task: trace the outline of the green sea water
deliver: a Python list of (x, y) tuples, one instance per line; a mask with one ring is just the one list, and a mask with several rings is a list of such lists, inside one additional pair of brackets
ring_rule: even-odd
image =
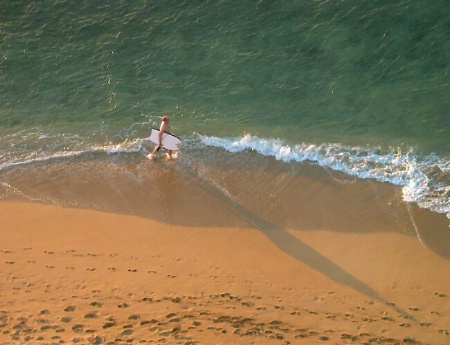
[(155, 115), (174, 114), (179, 132), (188, 133), (192, 130), (208, 134), (235, 135), (245, 132), (269, 134), (274, 132), (280, 138), (353, 143), (405, 143), (448, 154), (450, 137), (449, 79), (450, 43), (448, 22), (450, 5), (447, 1), (420, 2), (414, 1), (342, 1), (330, 2), (308, 1), (193, 1), (121, 1), (117, 2), (55, 1), (7, 1), (1, 5), (1, 63), (0, 98), (2, 106), (0, 124), (7, 132), (38, 126), (53, 126), (59, 129), (79, 127), (81, 131), (104, 124), (115, 128), (126, 127)]
[(371, 178), (403, 186), (406, 199), (438, 212), (450, 214), (450, 77), (450, 3), (446, 0), (426, 1), (404, 0), (395, 2), (378, 0), (305, 1), (293, 0), (269, 1), (152, 1), (142, 0), (120, 1), (57, 0), (35, 1), (9, 0), (0, 3), (0, 177), (4, 186), (24, 191), (20, 184), (11, 180), (17, 169), (27, 169), (36, 162), (73, 157), (100, 150), (125, 153), (139, 151), (151, 128), (159, 125), (159, 116), (172, 116), (172, 130), (183, 139), (188, 153), (190, 147), (207, 152), (212, 145), (227, 151), (251, 150), (290, 163), (300, 163), (306, 160), (362, 178)]

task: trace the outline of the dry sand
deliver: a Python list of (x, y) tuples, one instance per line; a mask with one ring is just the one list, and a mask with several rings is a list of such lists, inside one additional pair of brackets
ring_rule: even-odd
[(203, 228), (171, 226), (138, 217), (20, 202), (1, 202), (0, 207), (0, 343), (111, 344), (129, 343), (192, 344), (450, 344), (450, 261), (425, 248), (416, 238), (396, 232), (344, 233), (323, 229), (311, 231), (287, 230), (261, 231), (257, 229), (233, 228)]

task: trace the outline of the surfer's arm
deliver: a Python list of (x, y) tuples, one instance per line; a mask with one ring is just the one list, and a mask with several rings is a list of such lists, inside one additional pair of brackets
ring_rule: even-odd
[(160, 130), (158, 137), (159, 139), (159, 145), (157, 146), (162, 147), (162, 137), (164, 132)]
[(163, 122), (160, 127), (159, 136), (159, 146), (162, 147), (162, 139), (163, 135), (166, 131), (167, 127), (165, 123)]

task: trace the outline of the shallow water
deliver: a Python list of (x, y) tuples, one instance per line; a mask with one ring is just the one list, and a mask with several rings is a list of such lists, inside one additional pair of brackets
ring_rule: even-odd
[[(258, 215), (275, 215), (288, 206), (271, 197), (262, 174), (266, 171), (275, 180), (288, 180), (275, 166), (294, 172), (309, 164), (321, 166), (331, 174), (345, 175), (345, 179), (375, 180), (397, 186), (403, 201), (450, 216), (450, 175), (449, 26), (450, 4), (444, 0), (429, 3), (372, 1), (318, 2), (280, 1), (272, 4), (265, 1), (190, 2), (121, 1), (112, 6), (101, 2), (52, 0), (45, 2), (5, 2), (0, 8), (0, 195), (3, 199), (20, 196), (28, 199), (65, 205), (98, 208), (157, 217), (148, 204), (153, 202), (140, 192), (152, 193), (151, 185), (156, 181), (159, 198), (166, 194), (164, 168), (155, 164), (161, 176), (152, 174), (143, 154), (153, 146), (147, 139), (151, 129), (159, 125), (159, 115), (171, 114), (173, 132), (183, 139), (182, 159), (174, 162), (180, 168), (190, 166), (191, 179), (208, 170), (208, 183), (232, 199), (237, 196), (226, 187), (236, 178), (258, 191), (270, 202), (258, 204)], [(252, 173), (224, 175), (214, 169), (219, 164), (234, 166)], [(175, 183), (177, 195), (189, 195), (189, 179)], [(202, 218), (193, 204), (191, 215)], [(253, 199), (242, 204), (255, 204)]]

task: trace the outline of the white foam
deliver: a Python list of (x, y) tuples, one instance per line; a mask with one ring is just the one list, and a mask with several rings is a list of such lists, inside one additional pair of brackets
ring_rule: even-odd
[(146, 139), (136, 139), (132, 141), (125, 140), (124, 142), (117, 144), (113, 144), (101, 146), (90, 146), (80, 150), (71, 150), (68, 147), (66, 151), (47, 152), (40, 151), (38, 152), (34, 151), (25, 156), (23, 156), (12, 161), (7, 161), (0, 164), (0, 170), (16, 166), (44, 162), (64, 158), (74, 157), (90, 153), (104, 153), (108, 154), (129, 153), (135, 153), (142, 150), (142, 142)]
[(337, 144), (328, 144), (314, 145), (304, 143), (292, 146), (280, 140), (270, 139), (262, 139), (251, 135), (235, 138), (221, 138), (204, 136), (200, 135), (200, 139), (205, 145), (222, 148), (233, 153), (251, 150), (265, 156), (271, 156), (278, 160), (288, 163), (295, 162), (313, 161), (321, 166), (346, 173), (364, 179), (374, 179), (381, 182), (386, 182), (402, 187), (403, 197), (406, 202), (416, 203), (420, 206), (439, 213), (445, 213), (450, 219), (450, 185), (443, 183), (438, 183), (427, 176), (426, 171), (433, 167), (438, 167), (443, 173), (450, 173), (450, 163), (435, 155), (420, 157), (415, 154), (412, 149), (404, 152), (399, 148), (394, 148), (384, 151), (380, 148), (348, 147)]
[[(349, 147), (337, 144), (326, 144), (316, 145), (305, 143), (291, 145), (280, 140), (260, 138), (249, 135), (233, 138), (226, 138), (212, 137), (199, 135), (202, 145), (222, 148), (233, 153), (249, 150), (256, 152), (264, 156), (268, 156), (287, 163), (312, 161), (321, 166), (346, 173), (364, 179), (374, 179), (378, 181), (390, 183), (402, 187), (403, 197), (406, 202), (416, 203), (420, 206), (436, 212), (447, 214), (450, 219), (450, 161), (434, 155), (419, 156), (411, 149), (404, 151), (398, 148), (393, 148), (386, 150), (380, 148), (360, 147)], [(51, 143), (46, 147), (36, 145), (40, 150), (22, 149), (28, 146), (28, 138), (25, 142), (18, 144), (13, 150), (4, 152), (1, 157), (0, 172), (4, 169), (17, 166), (79, 156), (91, 153), (118, 154), (123, 153), (127, 154), (140, 152), (143, 148), (143, 144), (147, 142), (149, 138), (126, 140), (118, 144), (96, 145), (86, 144), (79, 138), (55, 144)], [(444, 179), (440, 180), (428, 172), (433, 169), (444, 175)], [(189, 137), (185, 142), (190, 142)], [(39, 133), (41, 139), (43, 133)]]

